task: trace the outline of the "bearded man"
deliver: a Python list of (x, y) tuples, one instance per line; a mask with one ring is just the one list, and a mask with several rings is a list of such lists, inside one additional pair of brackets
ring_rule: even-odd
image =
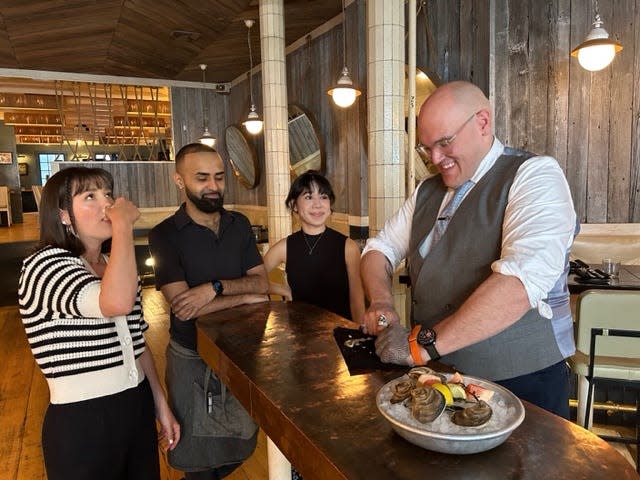
[(171, 307), (170, 324), (170, 341), (167, 351), (166, 381), (170, 402), (183, 429), (183, 438), (178, 446), (169, 456), (169, 461), (174, 468), (184, 471), (186, 480), (223, 479), (254, 452), (258, 429), (249, 416), (197, 353), (195, 320), (200, 316), (238, 305), (266, 301), (269, 284), (261, 256), (258, 251), (249, 220), (242, 214), (223, 209), (225, 170), (223, 160), (214, 149), (199, 143), (193, 143), (182, 147), (176, 156), (175, 182), (185, 193), (185, 200), (176, 213), (153, 228), (149, 235), (150, 247), (155, 263), (156, 288), (161, 290)]

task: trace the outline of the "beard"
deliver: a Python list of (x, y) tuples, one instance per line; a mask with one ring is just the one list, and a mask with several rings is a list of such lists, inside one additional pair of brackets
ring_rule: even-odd
[(222, 193), (218, 198), (213, 199), (207, 198), (203, 196), (199, 196), (187, 188), (185, 188), (185, 192), (187, 197), (194, 205), (197, 209), (205, 213), (213, 213), (220, 212), (223, 208), (223, 197)]

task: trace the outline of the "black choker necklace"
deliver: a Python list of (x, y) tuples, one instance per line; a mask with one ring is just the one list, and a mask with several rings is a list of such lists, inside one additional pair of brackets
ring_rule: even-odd
[(311, 255), (318, 244), (323, 235), (326, 230), (325, 230), (319, 234), (315, 240), (312, 245), (310, 243), (307, 237), (312, 238), (312, 237), (316, 237), (316, 235), (307, 235), (303, 230), (302, 232), (304, 240), (308, 248), (308, 254)]

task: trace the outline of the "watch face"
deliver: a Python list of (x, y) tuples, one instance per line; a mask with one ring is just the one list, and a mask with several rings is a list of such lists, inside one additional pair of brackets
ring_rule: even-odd
[(417, 339), (418, 343), (422, 345), (430, 345), (434, 343), (436, 338), (436, 334), (432, 329), (423, 327), (418, 334)]

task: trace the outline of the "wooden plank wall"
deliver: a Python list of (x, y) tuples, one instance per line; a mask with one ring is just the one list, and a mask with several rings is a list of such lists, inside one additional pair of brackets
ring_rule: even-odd
[(328, 89), (336, 83), (343, 66), (343, 26), (339, 25), (322, 35), (310, 41), (303, 47), (291, 53), (287, 58), (287, 81), (289, 102), (299, 104), (314, 117), (324, 144), (326, 156), (326, 175), (332, 185), (336, 198), (333, 210), (356, 216), (367, 215), (367, 180), (366, 81), (366, 37), (364, 20), (366, 9), (365, 1), (356, 1), (346, 8), (346, 63), (354, 83), (362, 92), (353, 106), (343, 109), (336, 106), (327, 93)]
[[(172, 110), (174, 121), (174, 144), (176, 152), (184, 145), (198, 140), (203, 130), (204, 100), (208, 101), (209, 119), (208, 129), (216, 138), (216, 149), (226, 163), (226, 171), (225, 204), (266, 205), (266, 190), (264, 176), (264, 158), (263, 135), (255, 137), (247, 135), (248, 142), (252, 142), (257, 151), (260, 164), (260, 179), (256, 188), (252, 189), (246, 189), (235, 179), (226, 147), (225, 136), (225, 129), (232, 124), (245, 131), (241, 124), (247, 117), (250, 105), (248, 82), (242, 82), (227, 94), (222, 94), (209, 90), (175, 87), (171, 89)], [(254, 76), (254, 101), (260, 113), (262, 104), (260, 80), (262, 75), (259, 73)], [(246, 64), (248, 69), (249, 61), (247, 52)]]
[(419, 11), (416, 23), (416, 66), (429, 74), (436, 85), (453, 80), (463, 79), (473, 82), (488, 94), (489, 90), (489, 0), (459, 0), (451, 1), (427, 0)]
[(60, 169), (79, 166), (84, 167), (99, 167), (108, 171), (114, 176), (114, 191), (117, 196), (123, 195), (141, 208), (176, 206), (180, 204), (180, 191), (173, 182), (174, 162), (84, 162), (54, 162)]
[[(496, 116), (495, 126), (498, 137), (512, 146), (554, 156), (566, 173), (580, 220), (584, 223), (613, 223), (640, 222), (640, 26), (640, 0), (613, 0), (599, 3), (599, 11), (610, 34), (625, 46), (608, 69), (593, 73), (583, 70), (569, 53), (589, 32), (594, 16), (594, 6), (590, 0), (453, 0), (427, 0), (417, 19), (417, 66), (433, 75), (435, 82), (463, 79), (474, 82), (494, 100)], [(333, 105), (325, 91), (335, 80), (342, 66), (342, 26), (338, 25), (287, 56), (287, 76), (289, 100), (302, 106), (316, 118), (326, 150), (327, 174), (336, 192), (336, 211), (358, 216), (367, 216), (366, 66), (365, 1), (357, 0), (347, 8), (347, 63), (355, 82), (364, 93), (352, 108), (341, 110)], [(248, 82), (242, 82), (221, 100), (226, 116), (217, 118), (217, 133), (220, 138), (227, 124), (241, 122), (249, 109)], [(248, 191), (230, 179), (227, 186), (228, 203), (266, 206), (263, 145), (260, 137), (255, 140), (263, 174), (258, 188)], [(259, 111), (262, 104), (259, 72), (254, 78), (254, 95)], [(198, 115), (198, 104), (193, 104), (187, 114)], [(176, 143), (181, 132), (175, 125)]]
[[(335, 106), (326, 92), (336, 81), (342, 69), (342, 25), (338, 26), (310, 41), (306, 45), (287, 56), (287, 81), (289, 103), (299, 104), (313, 117), (319, 128), (326, 155), (326, 174), (333, 186), (336, 196), (334, 211), (347, 213), (351, 215), (366, 215), (367, 200), (366, 177), (367, 172), (366, 137), (366, 93), (365, 0), (358, 0), (347, 7), (347, 62), (352, 78), (363, 94), (351, 108), (342, 110)], [(231, 124), (239, 125), (246, 119), (250, 105), (248, 80), (234, 86), (228, 96), (210, 92), (209, 97), (211, 116), (210, 130), (218, 137), (217, 149), (227, 162), (228, 156), (224, 139), (224, 130)], [(202, 99), (200, 90), (173, 88), (171, 92), (174, 121), (174, 139), (176, 151), (184, 144), (197, 139), (202, 129)], [(248, 136), (256, 148), (260, 169), (260, 180), (256, 188), (250, 190), (243, 187), (236, 181), (229, 166), (226, 181), (225, 203), (241, 205), (266, 205), (266, 195), (263, 134), (254, 137)], [(259, 70), (253, 77), (253, 96), (258, 112), (263, 112), (261, 74)], [(249, 67), (248, 51), (246, 59), (239, 57), (238, 62), (245, 62)]]
[(492, 95), (497, 104), (496, 130), (499, 137), (513, 146), (554, 156), (565, 171), (580, 221), (584, 223), (620, 223), (640, 221), (639, 177), (640, 143), (640, 63), (637, 52), (640, 45), (640, 0), (615, 0), (599, 3), (599, 12), (610, 35), (622, 43), (625, 48), (604, 71), (590, 73), (582, 68), (568, 53), (584, 39), (590, 29), (594, 16), (593, 2), (585, 0), (552, 0), (547, 2), (504, 0), (494, 0), (495, 4), (494, 33), (495, 43), (495, 89)]

